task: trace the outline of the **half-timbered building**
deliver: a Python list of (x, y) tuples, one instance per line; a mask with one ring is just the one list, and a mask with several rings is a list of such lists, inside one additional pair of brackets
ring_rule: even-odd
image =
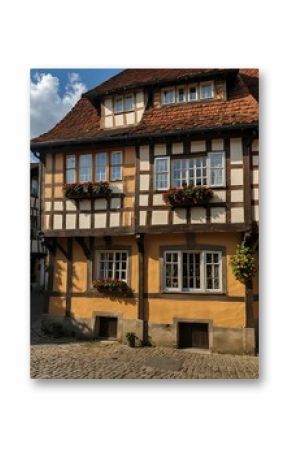
[(250, 289), (234, 277), (230, 262), (238, 243), (250, 237), (255, 248), (259, 209), (258, 174), (259, 149), (258, 140), (258, 70), (248, 69), (128, 69), (84, 94), (72, 110), (52, 130), (31, 141), (32, 151), (40, 157), (43, 175), (42, 198), (43, 205), (42, 230), (49, 253), (49, 278), (44, 311), (46, 317), (59, 320), (97, 338), (111, 338), (126, 342), (127, 332), (134, 332), (143, 343), (200, 348), (218, 352), (253, 353), (256, 347), (258, 315), (258, 285), (256, 277)]

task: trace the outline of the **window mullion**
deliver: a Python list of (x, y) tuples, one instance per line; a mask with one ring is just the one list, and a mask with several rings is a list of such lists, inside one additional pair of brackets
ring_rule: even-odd
[(183, 270), (181, 261), (182, 257), (182, 254), (180, 250), (178, 253), (178, 284), (178, 290), (182, 291), (182, 284)]
[(205, 258), (205, 252), (201, 252), (200, 255), (200, 278), (201, 290), (203, 290), (203, 292), (206, 288), (206, 275)]

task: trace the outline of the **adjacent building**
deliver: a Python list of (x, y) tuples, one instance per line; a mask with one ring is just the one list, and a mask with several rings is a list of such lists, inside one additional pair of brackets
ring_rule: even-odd
[(250, 69), (128, 69), (86, 93), (64, 119), (51, 130), (30, 142), (32, 151), (40, 157), (43, 174), (42, 197), (43, 210), (41, 226), (49, 253), (49, 274), (45, 308), (46, 316), (60, 320), (98, 338), (111, 338), (125, 341), (127, 332), (134, 332), (143, 343), (205, 349), (218, 352), (253, 353), (256, 347), (258, 318), (258, 282), (255, 278), (250, 293), (233, 275), (230, 260), (239, 242), (250, 236), (256, 250), (259, 215), (258, 70)]

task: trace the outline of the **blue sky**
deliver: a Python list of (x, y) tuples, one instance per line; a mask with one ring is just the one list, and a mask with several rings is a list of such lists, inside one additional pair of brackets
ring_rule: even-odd
[(66, 115), (75, 104), (83, 93), (99, 84), (118, 73), (123, 69), (82, 69), (72, 68), (62, 69), (40, 68), (31, 69), (30, 80), (31, 78), (30, 89), (30, 122), (31, 138), (35, 137), (49, 130)]

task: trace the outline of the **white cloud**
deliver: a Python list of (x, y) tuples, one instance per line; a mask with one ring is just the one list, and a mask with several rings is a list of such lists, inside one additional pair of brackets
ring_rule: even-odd
[(83, 92), (87, 90), (86, 84), (82, 83), (78, 73), (68, 73), (68, 82), (65, 87), (64, 93), (61, 97), (59, 89), (59, 79), (51, 74), (49, 73), (36, 73), (31, 81), (30, 100), (30, 123), (31, 137), (35, 137), (49, 130), (60, 120), (66, 115), (79, 99)]

